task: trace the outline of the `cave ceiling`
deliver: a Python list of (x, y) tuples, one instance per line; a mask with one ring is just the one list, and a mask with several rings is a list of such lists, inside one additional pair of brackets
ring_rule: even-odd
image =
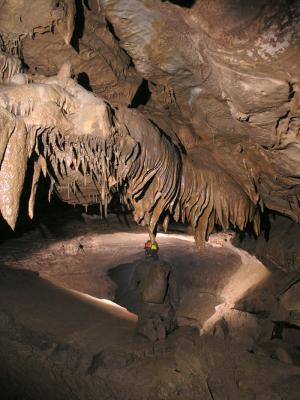
[(50, 184), (49, 197), (54, 189), (64, 202), (86, 205), (99, 203), (101, 212), (106, 213), (112, 193), (119, 193), (121, 201), (133, 209), (135, 220), (148, 226), (152, 238), (160, 218), (166, 226), (170, 218), (191, 223), (197, 244), (201, 247), (216, 223), (223, 227), (236, 226), (243, 230), (250, 221), (258, 234), (260, 227), (260, 214), (267, 207), (300, 222), (300, 1), (230, 0), (161, 1), (157, 0), (0, 0), (0, 212), (11, 227), (15, 228), (28, 165), (32, 164), (32, 186), (29, 200), (29, 215), (33, 217), (35, 196), (41, 174), (48, 177)]

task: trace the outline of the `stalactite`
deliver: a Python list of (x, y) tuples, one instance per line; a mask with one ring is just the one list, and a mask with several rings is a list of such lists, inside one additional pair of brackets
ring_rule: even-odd
[(10, 113), (0, 106), (0, 133), (1, 131), (0, 138), (0, 168), (7, 146), (7, 145), (11, 136), (15, 129), (16, 125), (16, 121), (15, 119)]
[(20, 59), (17, 57), (13, 55), (0, 51), (0, 83), (3, 82), (5, 83), (11, 80), (11, 78), (22, 70), (21, 63)]
[[(201, 154), (199, 160), (194, 160), (192, 156), (183, 154), (175, 144), (137, 111), (123, 108), (113, 110), (109, 105), (89, 94), (84, 94), (91, 114), (85, 115), (86, 110), (75, 97), (78, 89), (64, 77), (61, 86), (58, 78), (47, 78), (43, 84), (27, 84), (25, 94), (32, 95), (33, 101), (26, 98), (23, 102), (19, 85), (0, 93), (0, 100), (4, 107), (0, 109), (0, 121), (3, 125), (0, 146), (0, 152), (5, 154), (0, 173), (0, 183), (4, 189), (10, 187), (0, 195), (0, 207), (3, 215), (13, 227), (17, 216), (18, 204), (14, 205), (14, 211), (6, 209), (9, 197), (19, 198), (26, 168), (27, 160), (33, 150), (39, 159), (35, 164), (29, 207), (29, 215), (33, 218), (34, 200), (41, 171), (50, 178), (49, 202), (54, 188), (62, 199), (73, 204), (80, 203), (86, 206), (93, 203), (99, 203), (100, 213), (106, 217), (112, 191), (118, 190), (123, 201), (132, 210), (136, 223), (147, 224), (151, 240), (154, 240), (158, 222), (163, 218), (163, 228), (167, 230), (170, 218), (191, 224), (198, 247), (203, 250), (205, 241), (217, 223), (227, 230), (231, 225), (243, 230), (248, 222), (253, 222), (255, 231), (259, 233), (259, 214), (257, 206), (241, 188), (218, 166), (213, 158), (205, 153)], [(13, 166), (13, 160), (17, 155), (13, 149), (5, 149), (18, 134), (20, 143), (27, 142), (22, 153), (22, 173), (16, 178), (15, 169), (12, 174), (18, 181), (18, 191), (8, 176), (9, 165)], [(99, 130), (86, 131), (86, 121), (93, 117), (93, 106), (99, 113), (97, 119), (93, 120)], [(27, 127), (19, 125), (14, 129), (16, 122), (8, 110), (25, 121)], [(74, 120), (74, 106), (77, 115)], [(20, 150), (15, 142), (13, 147)], [(82, 94), (81, 88), (77, 93)], [(70, 92), (65, 88), (72, 88)]]
[(19, 205), (24, 182), (28, 159), (26, 145), (26, 128), (23, 121), (18, 120), (16, 123), (16, 127), (8, 142), (1, 166), (0, 175), (0, 210), (2, 215), (13, 230), (17, 220), (19, 209)]
[(40, 158), (34, 162), (34, 170), (32, 182), (30, 198), (29, 199), (28, 210), (28, 214), (31, 219), (33, 219), (34, 215), (34, 210), (36, 193), (37, 191), (38, 183), (42, 169), (41, 164)]

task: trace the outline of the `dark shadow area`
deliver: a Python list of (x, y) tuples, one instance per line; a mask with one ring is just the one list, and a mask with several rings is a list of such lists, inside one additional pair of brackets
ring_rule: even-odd
[(266, 209), (264, 213), (262, 213), (261, 218), (261, 230), (264, 237), (266, 241), (268, 241), (270, 236), (271, 224), (270, 220), (275, 220), (276, 216), (275, 212), (270, 210)]
[(75, 20), (74, 22), (75, 26), (72, 39), (71, 44), (76, 51), (79, 52), (79, 41), (82, 37), (84, 32), (85, 23), (84, 8), (82, 0), (77, 0), (75, 1), (76, 7), (76, 11)]
[(299, 336), (300, 334), (300, 327), (295, 325), (290, 324), (284, 321), (275, 321), (274, 324), (274, 328), (272, 332), (272, 339), (280, 339), (280, 340), (284, 339), (284, 331), (287, 330), (293, 331), (295, 332), (299, 332)]
[(196, 0), (164, 0), (164, 2), (167, 2), (178, 5), (179, 6), (186, 8), (191, 8), (194, 4)]
[(144, 79), (143, 79), (141, 84), (138, 89), (134, 97), (130, 106), (130, 108), (136, 108), (141, 105), (146, 105), (149, 100), (151, 96), (151, 91), (149, 90), (148, 81)]
[(239, 233), (234, 240), (234, 245), (243, 249), (254, 255), (259, 259), (272, 271), (279, 269), (286, 272), (299, 271), (299, 248), (300, 226), (294, 221), (287, 217), (275, 212), (267, 210), (262, 215), (261, 226), (262, 224), (261, 234), (257, 237), (253, 234), (251, 225), (245, 232), (239, 232)]
[(89, 0), (84, 0), (83, 2), (87, 9), (90, 10), (91, 10), (89, 3)]
[(77, 82), (87, 90), (89, 91), (93, 91), (90, 85), (90, 80), (88, 74), (85, 72), (81, 72), (78, 74), (77, 81)]
[[(71, 220), (81, 221), (81, 207), (75, 208), (67, 203), (63, 203), (54, 193), (50, 203), (46, 200), (41, 192), (43, 192), (43, 185), (46, 190), (46, 188), (41, 181), (38, 195), (37, 193), (35, 212), (34, 218), (32, 220), (29, 218), (27, 209), (28, 201), (20, 203), (22, 204), (16, 226), (14, 231), (1, 216), (0, 221), (0, 245), (12, 239), (20, 238), (24, 235), (38, 230), (43, 238), (47, 241), (47, 236), (44, 231), (44, 226), (51, 230), (58, 230), (65, 223)], [(31, 248), (28, 248), (28, 255), (31, 251)]]
[[(266, 210), (261, 214), (260, 219), (261, 217), (261, 233), (258, 237), (263, 237), (266, 242), (268, 242), (270, 234), (271, 226), (271, 221), (276, 219), (276, 213), (273, 211), (268, 209), (264, 209)], [(235, 229), (238, 234), (238, 239), (241, 243), (248, 238), (254, 238), (256, 241), (257, 237), (254, 232), (253, 227), (251, 223), (250, 224), (249, 222), (244, 231), (240, 231), (239, 229)]]
[(119, 42), (120, 40), (116, 34), (113, 26), (111, 22), (107, 19), (106, 20), (106, 21), (108, 29), (112, 35), (116, 40), (117, 41)]

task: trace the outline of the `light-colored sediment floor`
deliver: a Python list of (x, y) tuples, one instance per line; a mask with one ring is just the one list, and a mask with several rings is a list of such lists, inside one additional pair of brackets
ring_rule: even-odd
[[(153, 400), (162, 399), (173, 400), (224, 399), (236, 400), (247, 399), (273, 399), (296, 400), (300, 376), (299, 367), (271, 358), (268, 353), (249, 353), (249, 344), (254, 350), (258, 326), (255, 315), (233, 309), (234, 305), (261, 286), (270, 292), (278, 290), (268, 270), (254, 257), (232, 246), (227, 235), (213, 235), (204, 253), (200, 255), (189, 232), (172, 229), (169, 234), (159, 233), (160, 258), (171, 264), (179, 286), (181, 300), (177, 313), (179, 324), (196, 326), (203, 337), (184, 329), (175, 331), (165, 342), (154, 345), (143, 337), (136, 334), (136, 316), (113, 302), (115, 295), (121, 291), (125, 300), (132, 261), (144, 259), (143, 245), (148, 238), (146, 231), (133, 225), (125, 226), (113, 221), (107, 225), (88, 219), (86, 223), (70, 221), (64, 224), (57, 230), (44, 226), (0, 245), (0, 363), (0, 385), (4, 384), (7, 393), (12, 393), (15, 399), (99, 399)], [(230, 342), (234, 337), (212, 336), (212, 328), (224, 316), (233, 323), (233, 334), (246, 335), (246, 342)], [(267, 329), (273, 323), (267, 321)], [(255, 337), (249, 341), (249, 333)], [(23, 388), (29, 395), (24, 397)]]
[[(114, 299), (117, 285), (108, 275), (109, 270), (121, 264), (144, 258), (143, 246), (148, 237), (147, 233), (133, 224), (124, 228), (116, 220), (107, 225), (100, 225), (99, 221), (87, 220), (86, 224), (74, 226), (69, 222), (64, 228), (68, 234), (66, 238), (58, 236), (44, 227), (42, 233), (38, 230), (24, 234), (21, 238), (15, 239), (1, 245), (2, 250), (0, 260), (6, 267), (37, 271), (42, 279), (0, 279), (0, 303), (4, 309), (9, 309), (14, 318), (24, 325), (48, 335), (58, 341), (62, 339), (72, 342), (85, 342), (84, 346), (92, 345), (94, 339), (99, 348), (99, 335), (105, 347), (108, 343), (126, 341), (135, 336), (135, 324), (137, 317), (126, 310), (109, 301)], [(173, 230), (169, 234), (159, 233), (157, 237), (160, 248), (160, 259), (167, 261), (173, 266), (181, 293), (181, 302), (178, 312), (180, 325), (202, 322), (215, 314), (214, 307), (221, 302), (230, 305), (239, 300), (249, 289), (260, 284), (269, 277), (269, 272), (256, 258), (243, 251), (233, 247), (229, 241), (229, 236), (222, 234), (212, 236), (204, 254), (200, 254), (190, 234)], [(123, 287), (128, 277), (124, 275)]]

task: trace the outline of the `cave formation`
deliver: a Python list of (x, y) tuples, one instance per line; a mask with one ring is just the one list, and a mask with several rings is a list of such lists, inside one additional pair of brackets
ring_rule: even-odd
[[(0, 209), (1, 217), (0, 388), (5, 399), (243, 399), (298, 399), (300, 395), (300, 252), (298, 245), (300, 232), (300, 0), (227, 0), (162, 1), (158, 0), (0, 0)], [(143, 255), (143, 243), (149, 239), (159, 243), (159, 260)]]

